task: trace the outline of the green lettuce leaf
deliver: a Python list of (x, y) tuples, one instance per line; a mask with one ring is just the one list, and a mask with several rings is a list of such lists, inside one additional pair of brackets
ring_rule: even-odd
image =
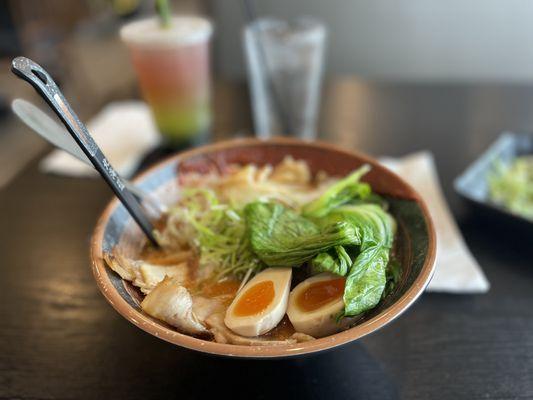
[(332, 247), (360, 243), (360, 231), (351, 224), (341, 221), (337, 221), (320, 226), (278, 203), (270, 202), (254, 202), (248, 204), (244, 211), (252, 249), (257, 256), (268, 266), (275, 267), (299, 266), (312, 258), (317, 254), (326, 251)]

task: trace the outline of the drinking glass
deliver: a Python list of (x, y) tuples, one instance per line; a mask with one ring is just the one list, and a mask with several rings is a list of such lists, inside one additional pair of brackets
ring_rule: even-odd
[(323, 70), (326, 29), (322, 23), (312, 18), (300, 18), (291, 23), (279, 19), (263, 18), (248, 24), (244, 30), (244, 44), (252, 105), (255, 133), (262, 138), (267, 138), (273, 135), (290, 135), (310, 140), (316, 138), (316, 127)]
[(209, 44), (212, 32), (212, 23), (205, 18), (193, 16), (174, 16), (170, 27), (162, 27), (157, 18), (144, 19), (125, 25), (121, 30), (121, 37), (128, 47), (143, 97), (152, 110), (158, 129), (167, 143), (176, 146), (184, 145), (202, 141), (208, 133), (211, 121), (209, 59)]

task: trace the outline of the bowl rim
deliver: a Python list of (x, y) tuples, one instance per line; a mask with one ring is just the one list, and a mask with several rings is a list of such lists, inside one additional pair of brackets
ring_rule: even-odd
[(119, 200), (115, 197), (110, 201), (98, 219), (91, 239), (90, 254), (93, 274), (100, 291), (115, 310), (134, 325), (151, 334), (170, 343), (193, 350), (216, 355), (243, 358), (281, 358), (313, 353), (337, 347), (363, 337), (384, 326), (402, 314), (423, 292), (433, 276), (436, 253), (436, 235), (434, 225), (425, 203), (415, 189), (396, 174), (382, 166), (374, 159), (356, 151), (346, 150), (331, 144), (318, 141), (310, 142), (292, 138), (276, 137), (271, 139), (243, 138), (222, 141), (177, 153), (155, 164), (134, 178), (133, 182), (140, 181), (148, 175), (168, 164), (197, 155), (221, 150), (231, 147), (244, 147), (252, 145), (270, 145), (274, 144), (307, 146), (339, 152), (359, 159), (370, 164), (377, 169), (393, 175), (407, 187), (413, 195), (410, 199), (416, 201), (421, 208), (428, 232), (428, 252), (420, 272), (414, 282), (400, 298), (385, 310), (366, 321), (349, 329), (330, 336), (301, 343), (272, 346), (250, 346), (223, 344), (196, 338), (167, 328), (134, 308), (120, 295), (113, 285), (108, 275), (103, 255), (103, 243), (105, 227), (112, 213), (119, 204)]

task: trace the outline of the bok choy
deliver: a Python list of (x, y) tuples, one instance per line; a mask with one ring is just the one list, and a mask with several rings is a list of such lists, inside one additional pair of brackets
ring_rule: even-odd
[(346, 250), (344, 246), (336, 246), (327, 252), (320, 253), (311, 260), (311, 266), (313, 274), (316, 274), (324, 272), (330, 272), (344, 277), (348, 272), (353, 262), (351, 257)]
[(319, 218), (324, 216), (337, 207), (347, 203), (356, 199), (364, 199), (371, 194), (371, 189), (368, 183), (360, 182), (361, 177), (370, 170), (370, 166), (365, 164), (345, 178), (334, 184), (320, 197), (304, 206), (302, 212), (303, 216), (311, 218)]
[(316, 255), (333, 247), (356, 243), (359, 241), (360, 232), (355, 226), (342, 221), (336, 221), (329, 225), (320, 227), (313, 222), (301, 216), (296, 212), (278, 203), (268, 202), (252, 202), (245, 207), (245, 214), (252, 248), (256, 255), (268, 266), (275, 267), (299, 266)]
[[(310, 260), (312, 273), (329, 272), (346, 277), (344, 296), (344, 316), (356, 316), (376, 306), (382, 297), (387, 283), (387, 267), (395, 231), (395, 223), (392, 217), (376, 202), (368, 184), (360, 182), (360, 178), (370, 169), (365, 165), (344, 179), (336, 183), (317, 199), (304, 206), (301, 214), (280, 204), (255, 202), (248, 205), (245, 210), (246, 220), (253, 252), (268, 266), (298, 266)], [(373, 199), (372, 203), (365, 203), (364, 199), (372, 195)]]
[[(395, 232), (395, 223), (393, 219), (380, 205), (379, 196), (372, 194), (369, 185), (360, 181), (361, 177), (370, 170), (370, 166), (364, 165), (347, 177), (336, 183), (321, 196), (303, 208), (303, 215), (307, 216), (321, 226), (325, 226), (341, 222), (348, 223), (359, 232), (358, 241), (350, 244), (358, 246), (358, 250), (349, 253), (344, 249), (336, 248), (333, 255), (331, 251), (318, 254), (311, 262), (314, 271), (319, 272), (328, 271), (346, 277), (344, 300), (345, 305), (344, 316), (355, 316), (376, 306), (382, 297), (387, 283), (387, 266)], [(365, 199), (371, 200), (365, 204)], [(347, 262), (351, 265), (346, 268)]]
[(359, 252), (347, 274), (344, 296), (345, 309), (344, 314), (348, 316), (357, 315), (376, 306), (382, 297), (387, 281), (386, 271), (395, 231), (395, 223), (391, 216), (378, 206), (374, 204), (360, 204), (339, 207), (326, 217), (327, 223), (333, 223), (337, 221), (344, 221), (361, 230), (361, 240), (359, 244)]

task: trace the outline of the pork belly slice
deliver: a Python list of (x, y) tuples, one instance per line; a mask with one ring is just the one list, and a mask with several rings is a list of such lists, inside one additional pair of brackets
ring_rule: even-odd
[(144, 312), (153, 317), (162, 320), (175, 327), (181, 332), (193, 335), (197, 335), (208, 334), (209, 332), (193, 310), (193, 300), (188, 290), (170, 278), (166, 277), (163, 281), (158, 284), (143, 300), (141, 306)]
[(141, 304), (141, 308), (149, 315), (153, 317), (164, 321), (170, 325), (176, 328), (181, 332), (193, 335), (210, 335), (210, 331), (205, 327), (204, 320), (214, 313), (224, 313), (226, 308), (223, 302), (223, 297), (208, 298), (201, 296), (192, 296), (187, 289), (171, 278), (166, 277), (145, 297)]
[(184, 284), (188, 281), (189, 269), (186, 261), (175, 265), (158, 265), (149, 263), (142, 260), (134, 260), (123, 256), (118, 252), (114, 250), (113, 254), (105, 254), (104, 258), (109, 267), (124, 279), (130, 281), (133, 285), (138, 287), (144, 294), (148, 294), (152, 290), (162, 281), (167, 277), (171, 278), (177, 283)]

